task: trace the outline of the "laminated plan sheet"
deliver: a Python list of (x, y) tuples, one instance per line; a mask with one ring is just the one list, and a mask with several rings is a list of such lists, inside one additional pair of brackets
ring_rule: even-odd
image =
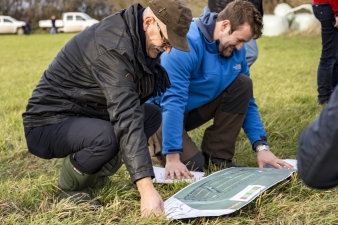
[(291, 176), (291, 175), (295, 170), (284, 169), (264, 168), (235, 167), (222, 170), (212, 174), (199, 181), (189, 185), (174, 195), (164, 202), (165, 212), (168, 219), (179, 219), (200, 217), (213, 216), (219, 216), (232, 213), (248, 204), (267, 189)]
[(173, 180), (169, 178), (170, 179), (165, 179), (165, 168), (157, 167), (155, 167), (153, 166), (155, 177), (153, 180), (154, 183), (168, 183), (181, 182), (185, 182), (192, 183), (200, 180), (203, 178), (204, 178), (205, 173), (203, 172), (198, 172), (190, 171), (190, 173), (194, 176), (186, 180), (186, 178), (178, 180), (179, 179), (173, 179)]

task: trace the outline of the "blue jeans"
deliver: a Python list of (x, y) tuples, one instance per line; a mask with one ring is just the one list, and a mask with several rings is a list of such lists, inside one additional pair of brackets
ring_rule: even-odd
[(257, 60), (258, 56), (258, 47), (255, 39), (251, 39), (249, 42), (245, 43), (246, 54), (246, 58), (248, 66), (251, 67), (252, 64)]
[(323, 4), (317, 4), (313, 5), (313, 9), (315, 17), (320, 21), (322, 28), (321, 32), (322, 36), (322, 53), (319, 64), (317, 73), (318, 93), (318, 103), (322, 104), (328, 101), (332, 92), (337, 84), (338, 80), (338, 29), (334, 27), (335, 22), (335, 18), (334, 13), (329, 3), (325, 3)]
[(50, 31), (50, 34), (55, 34), (56, 32), (56, 28), (54, 27), (52, 27)]

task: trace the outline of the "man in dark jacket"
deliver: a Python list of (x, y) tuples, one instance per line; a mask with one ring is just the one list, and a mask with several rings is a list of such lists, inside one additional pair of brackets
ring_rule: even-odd
[(160, 111), (154, 106), (150, 104), (143, 104), (148, 98), (156, 96), (167, 89), (170, 85), (167, 74), (159, 62), (159, 55), (163, 52), (170, 53), (172, 46), (183, 51), (190, 51), (186, 37), (192, 17), (190, 9), (185, 6), (181, 0), (154, 0), (149, 3), (149, 7), (144, 9), (141, 5), (136, 4), (109, 17), (72, 38), (61, 50), (44, 73), (28, 102), (27, 109), (23, 116), (23, 120), (28, 149), (33, 154), (44, 159), (57, 158), (65, 158), (61, 171), (59, 181), (59, 187), (65, 192), (73, 196), (85, 196), (81, 193), (87, 193), (87, 187), (96, 182), (98, 178), (114, 174), (120, 166), (122, 158), (130, 174), (132, 181), (136, 183), (141, 196), (141, 212), (145, 217), (151, 213), (158, 215), (163, 212), (163, 202), (153, 185), (151, 179), (154, 175), (146, 140), (157, 130), (161, 122)]
[(307, 185), (316, 188), (325, 189), (334, 187), (338, 185), (338, 87), (332, 94), (328, 104), (322, 111), (319, 117), (302, 132), (299, 142), (298, 153), (297, 152), (298, 171), (301, 177)]

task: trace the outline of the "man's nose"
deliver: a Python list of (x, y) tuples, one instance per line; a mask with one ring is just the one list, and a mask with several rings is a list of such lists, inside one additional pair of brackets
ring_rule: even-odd
[(169, 47), (170, 46), (167, 46), (163, 47), (163, 48), (168, 55), (171, 51), (172, 47), (171, 46)]
[(237, 44), (236, 44), (235, 48), (238, 50), (239, 50), (243, 47), (244, 43), (242, 42)]

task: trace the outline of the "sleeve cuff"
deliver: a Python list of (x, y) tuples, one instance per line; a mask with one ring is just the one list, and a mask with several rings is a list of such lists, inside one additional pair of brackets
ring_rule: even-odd
[(261, 144), (268, 145), (266, 137), (260, 137), (263, 139), (255, 141), (252, 145), (252, 148), (254, 152), (256, 148), (256, 147)]
[(139, 180), (146, 177), (151, 177), (152, 180), (155, 176), (153, 169), (152, 167), (151, 170), (147, 170), (131, 175), (131, 179), (134, 184)]
[(177, 153), (181, 154), (183, 151), (183, 149), (170, 149), (166, 150), (163, 150), (162, 153), (163, 155)]

